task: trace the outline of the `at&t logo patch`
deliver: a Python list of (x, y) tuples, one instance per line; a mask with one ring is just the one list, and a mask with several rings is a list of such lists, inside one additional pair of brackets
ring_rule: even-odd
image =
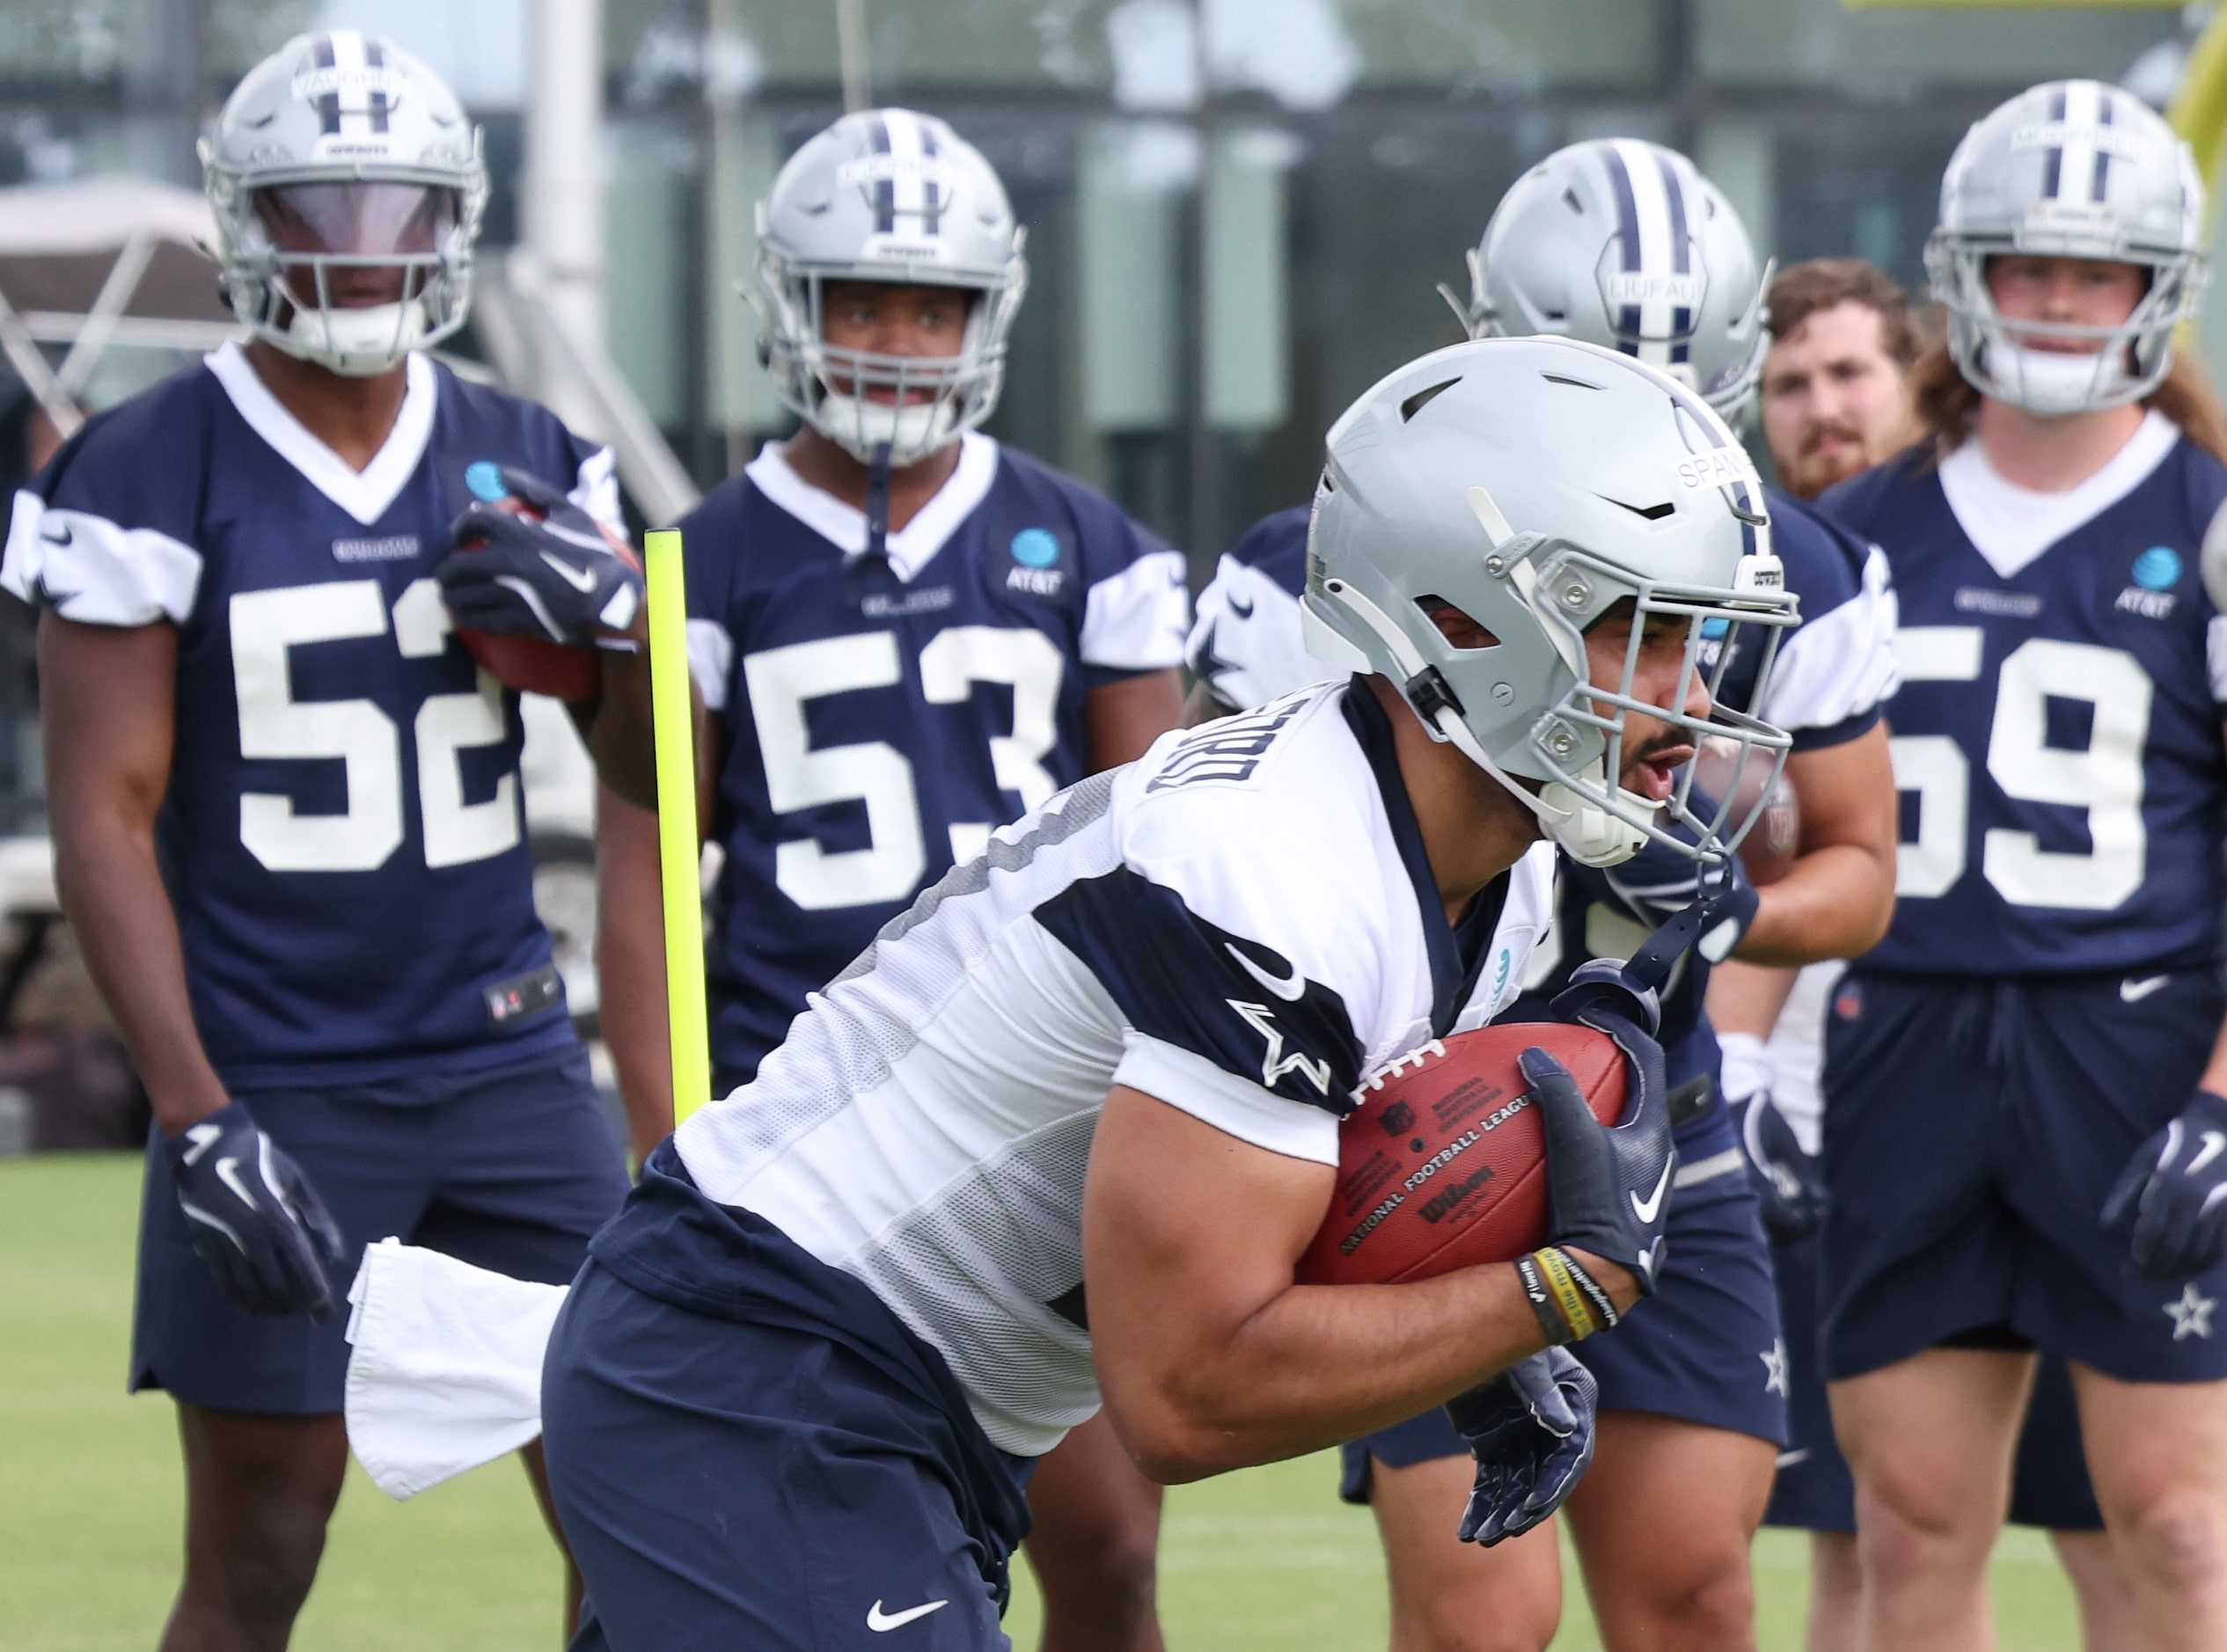
[(2173, 588), (2181, 580), (2185, 564), (2179, 552), (2165, 545), (2153, 545), (2135, 557), (2128, 574), (2132, 582), (2121, 591), (2113, 605), (2117, 610), (2154, 619), (2165, 619), (2172, 614), (2178, 599)]
[(1009, 551), (1016, 566), (1007, 571), (1007, 588), (1039, 596), (1056, 596), (1064, 583), (1064, 573), (1056, 567), (1060, 558), (1060, 542), (1051, 531), (1037, 526), (1016, 531), (1010, 543)]

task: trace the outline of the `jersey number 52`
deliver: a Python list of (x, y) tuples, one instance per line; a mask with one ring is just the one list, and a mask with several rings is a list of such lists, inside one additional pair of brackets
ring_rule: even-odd
[[(2091, 848), (2085, 854), (2044, 851), (2033, 832), (1997, 828), (1983, 833), (1981, 870), (2005, 901), (2018, 905), (2099, 910), (2113, 909), (2141, 888), (2146, 863), (2143, 757), (2154, 686), (2139, 662), (2123, 650), (2037, 637), (2006, 655), (1998, 671), (1985, 765), (2002, 793), (2015, 800), (2084, 809)], [(1970, 848), (1970, 762), (1959, 742), (1946, 735), (1894, 735), (1890, 746), (1897, 789), (1918, 793), (1918, 837), (1898, 851), (1897, 894), (1920, 897), (1943, 895), (1966, 873)], [(1985, 633), (1976, 626), (1903, 627), (1896, 635), (1902, 682), (1977, 682), (1982, 675)], [(2047, 701), (2054, 698), (2092, 705), (2091, 735), (2084, 750), (2046, 744)]]
[[(240, 801), (241, 841), (263, 866), (274, 872), (369, 871), (382, 866), (405, 840), (400, 735), (392, 718), (370, 698), (301, 701), (293, 697), (289, 651), (298, 645), (381, 636), (389, 630), (389, 611), (380, 583), (366, 579), (236, 594), (230, 600), (230, 625), (241, 751), (245, 759), (339, 759), (345, 767), (348, 807), (344, 814), (300, 815), (286, 793), (243, 793)], [(502, 775), (491, 799), (465, 803), (458, 753), (502, 742), (507, 733), (499, 686), (483, 671), (476, 691), (429, 695), (420, 704), (413, 726), (425, 861), (430, 868), (450, 867), (500, 854), (518, 844), (521, 836), (516, 773)], [(435, 658), (448, 647), (451, 623), (435, 580), (414, 581), (392, 605), (392, 632), (404, 658)]]

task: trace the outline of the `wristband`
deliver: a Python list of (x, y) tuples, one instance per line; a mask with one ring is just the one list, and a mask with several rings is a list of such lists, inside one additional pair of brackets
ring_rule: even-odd
[(1564, 1345), (1617, 1325), (1621, 1317), (1607, 1292), (1579, 1261), (1560, 1246), (1549, 1246), (1516, 1261), (1519, 1277), (1538, 1321), (1551, 1345)]

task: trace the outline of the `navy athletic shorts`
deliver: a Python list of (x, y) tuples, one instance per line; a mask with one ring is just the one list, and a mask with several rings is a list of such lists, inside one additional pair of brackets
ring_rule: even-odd
[(343, 1407), (348, 1290), (364, 1246), (392, 1236), (517, 1278), (561, 1284), (580, 1268), (590, 1235), (618, 1210), (629, 1185), (622, 1151), (599, 1107), (585, 1053), (577, 1049), (511, 1066), (421, 1075), (341, 1089), (241, 1093), (258, 1125), (299, 1165), (341, 1227), (348, 1258), (330, 1276), (337, 1312), (326, 1320), (252, 1316), (234, 1305), (194, 1250), (161, 1138), (150, 1130), (143, 1187), (130, 1388), (164, 1388), (182, 1402), (221, 1409), (297, 1414), (338, 1414)]
[[(1760, 1207), (1722, 1099), (1712, 1099), (1707, 1112), (1678, 1132), (1679, 1163), (1667, 1229), (1667, 1254), (1659, 1288), (1620, 1326), (1571, 1347), (1600, 1383), (1600, 1411), (1643, 1411), (1784, 1444), (1787, 1426), (1784, 1346)], [(1396, 1468), (1469, 1451), (1442, 1411), (1435, 1409), (1342, 1447), (1340, 1497), (1366, 1503), (1371, 1459)], [(1705, 1028), (1666, 1053), (1673, 1085), (1716, 1066), (1716, 1044)]]
[[(1789, 1436), (1764, 1519), (1767, 1525), (1852, 1534), (1855, 1531), (1853, 1477), (1834, 1436), (1817, 1332), (1816, 1280), (1819, 1240), (1814, 1237), (1773, 1250), (1789, 1352)], [(2070, 1374), (2062, 1358), (2044, 1354), (2039, 1363), (2032, 1400), (2018, 1445), (2009, 1519), (2011, 1524), (2062, 1531), (2099, 1531), (2104, 1525), (2088, 1474)]]
[(2189, 1382), (2227, 1378), (2227, 1341), (2212, 1312), (2227, 1290), (2227, 1261), (2188, 1281), (2159, 1286), (2132, 1275), (2124, 1235), (2106, 1232), (2099, 1213), (2135, 1149), (2185, 1107), (2206, 1066), (2227, 1000), (2209, 969), (2133, 976), (1982, 980), (1850, 974), (1837, 986), (1827, 1020), (1825, 1173), (1828, 1193), (1819, 1282), (1825, 1374), (1836, 1379), (1878, 1369), (1971, 1331), (1996, 1327), (2125, 1381)]
[(860, 1281), (812, 1258), (759, 1217), (714, 1204), (692, 1188), (669, 1141), (656, 1151), (620, 1217), (601, 1234), (556, 1323), (543, 1371), (544, 1436), (553, 1498), (590, 1598), (572, 1652), (829, 1652), (844, 1648), (990, 1652), (1010, 1645), (1000, 1626), (1009, 1553), (1028, 1528), (1023, 1488), (1033, 1461), (998, 1451), (981, 1433), (949, 1367)]

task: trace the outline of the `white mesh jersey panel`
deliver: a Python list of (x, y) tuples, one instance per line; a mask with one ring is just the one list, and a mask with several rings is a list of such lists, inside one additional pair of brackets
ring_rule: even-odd
[[(1375, 778), (1338, 708), (1341, 684), (1261, 712), (1249, 748), (1238, 720), (1164, 739), (1131, 768), (1086, 781), (993, 836), (989, 851), (928, 891), (810, 1005), (751, 1084), (692, 1116), (675, 1137), (683, 1161), (708, 1197), (760, 1213), (817, 1259), (857, 1276), (947, 1360), (992, 1442), (1022, 1455), (1044, 1452), (1100, 1404), (1081, 1302), (1081, 1200), (1095, 1120), (1130, 1041), (1196, 1029), (1136, 1027), (1101, 971), (1138, 958), (1072, 927), (1078, 910), (1097, 923), (1172, 923), (1178, 1003), (1220, 1016), (1227, 994), (1271, 1015), (1288, 1012), (1219, 937), (1256, 942), (1344, 1005), (1356, 1056), (1371, 1069), (1429, 1036), (1432, 983), (1416, 895), (1394, 846)], [(1215, 1098), (1171, 1081), (1154, 1093), (1234, 1133), (1227, 1085), (1255, 1085), (1259, 1115), (1319, 1124), (1352, 1104), (1343, 1093), (1315, 1105), (1265, 1087), (1263, 1043), (1232, 1005), (1229, 1023), (1209, 1026)], [(1498, 935), (1458, 1026), (1479, 1025), (1518, 991), (1549, 907), (1551, 855), (1533, 855), (1516, 868)], [(1159, 906), (1074, 905), (1084, 884)]]

